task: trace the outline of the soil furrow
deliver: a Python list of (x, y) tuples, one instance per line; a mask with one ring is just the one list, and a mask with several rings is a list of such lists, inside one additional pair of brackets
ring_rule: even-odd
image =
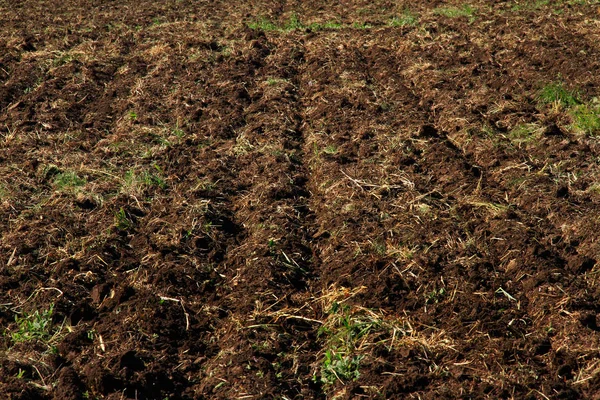
[[(314, 339), (314, 330), (306, 321), (293, 319), (288, 310), (301, 306), (308, 295), (308, 282), (313, 276), (313, 255), (310, 245), (311, 213), (308, 207), (310, 192), (306, 189), (307, 173), (304, 163), (302, 125), (298, 95), (298, 70), (303, 61), (303, 46), (294, 36), (267, 38), (264, 34), (252, 32), (247, 35), (246, 46), (262, 55), (254, 64), (252, 80), (245, 85), (249, 101), (242, 112), (244, 124), (234, 130), (236, 145), (230, 167), (236, 171), (238, 185), (244, 189), (230, 198), (234, 208), (236, 221), (243, 226), (248, 235), (237, 246), (229, 249), (223, 263), (230, 291), (225, 300), (229, 305), (229, 315), (219, 329), (222, 356), (216, 358), (207, 364), (206, 373), (212, 377), (203, 384), (203, 391), (218, 387), (215, 397), (232, 398), (246, 393), (258, 396), (289, 396), (310, 395), (311, 360), (296, 351)], [(302, 369), (294, 374), (285, 373), (286, 365), (302, 360)], [(218, 384), (235, 377), (238, 385)]]

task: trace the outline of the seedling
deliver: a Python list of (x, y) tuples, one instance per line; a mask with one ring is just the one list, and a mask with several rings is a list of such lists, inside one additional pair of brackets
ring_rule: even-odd
[(144, 183), (148, 186), (157, 186), (161, 188), (162, 189), (166, 189), (167, 185), (165, 181), (160, 175), (162, 172), (161, 168), (156, 164), (153, 165), (154, 169), (158, 172), (158, 174), (150, 173), (145, 173), (142, 175)]
[(211, 221), (207, 221), (202, 224), (202, 231), (205, 233), (210, 235), (214, 226), (212, 222)]
[(0, 184), (0, 201), (2, 201), (9, 198), (9, 192), (7, 186), (1, 183)]
[(115, 225), (119, 230), (123, 231), (127, 230), (133, 226), (132, 222), (128, 217), (124, 209), (121, 207), (119, 211), (115, 214)]
[(330, 350), (326, 350), (321, 373), (321, 381), (327, 385), (331, 385), (338, 381), (343, 383), (347, 381), (355, 381), (360, 377), (359, 366), (360, 368), (360, 363), (364, 356), (345, 356)]
[(372, 250), (377, 254), (381, 256), (385, 256), (387, 252), (387, 247), (385, 241), (377, 240), (373, 242), (371, 242), (371, 244)]
[(440, 289), (432, 291), (425, 295), (426, 299), (426, 303), (429, 304), (436, 304), (441, 301), (443, 300), (446, 295), (446, 291), (445, 288), (440, 288)]
[(327, 145), (323, 150), (324, 153), (329, 155), (333, 155), (337, 153), (338, 149), (337, 150), (337, 146), (333, 145)]
[(178, 138), (180, 139), (184, 137), (185, 136), (185, 132), (177, 126), (172, 130), (172, 134)]
[(286, 80), (285, 79), (275, 78), (268, 78), (266, 82), (269, 86), (272, 86), (277, 85), (277, 84), (286, 82)]
[(73, 55), (65, 52), (60, 55), (54, 59), (52, 63), (54, 67), (58, 67), (66, 64), (76, 59), (77, 58)]
[(17, 325), (17, 330), (11, 333), (11, 338), (14, 343), (18, 343), (34, 341), (38, 340), (46, 342), (50, 341), (52, 330), (52, 317), (54, 306), (52, 303), (49, 308), (46, 310), (39, 311), (37, 310), (30, 314), (28, 313), (23, 313), (22, 316), (15, 315), (15, 321)]

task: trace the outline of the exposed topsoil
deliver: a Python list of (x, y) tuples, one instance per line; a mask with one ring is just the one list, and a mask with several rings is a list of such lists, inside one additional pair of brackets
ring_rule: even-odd
[(0, 392), (2, 399), (240, 399), (461, 398), (570, 399), (600, 397), (600, 140), (600, 9), (596, 1), (397, 2), (385, 1), (174, 1), (27, 0), (0, 2)]

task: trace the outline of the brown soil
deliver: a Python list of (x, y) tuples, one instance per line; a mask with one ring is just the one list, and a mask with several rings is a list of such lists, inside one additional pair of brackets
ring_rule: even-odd
[(600, 398), (600, 157), (599, 126), (586, 133), (577, 127), (572, 104), (544, 102), (539, 93), (556, 82), (596, 111), (600, 82), (600, 10), (594, 1), (498, 2), (473, 1), (469, 3), (364, 1), (338, 2), (296, 1), (220, 2), (183, 0), (154, 1), (26, 0), (0, 3), (0, 328), (0, 397), (10, 399), (119, 399), (516, 398), (545, 399)]

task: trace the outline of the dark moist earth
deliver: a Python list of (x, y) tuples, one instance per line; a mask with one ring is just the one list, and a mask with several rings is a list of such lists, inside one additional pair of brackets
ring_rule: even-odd
[(461, 3), (273, 1), (269, 2), (32, 0), (0, 3), (0, 399), (225, 399), (476, 398), (553, 399), (596, 398), (600, 395), (600, 162), (600, 9), (597, 1), (509, 1)]

